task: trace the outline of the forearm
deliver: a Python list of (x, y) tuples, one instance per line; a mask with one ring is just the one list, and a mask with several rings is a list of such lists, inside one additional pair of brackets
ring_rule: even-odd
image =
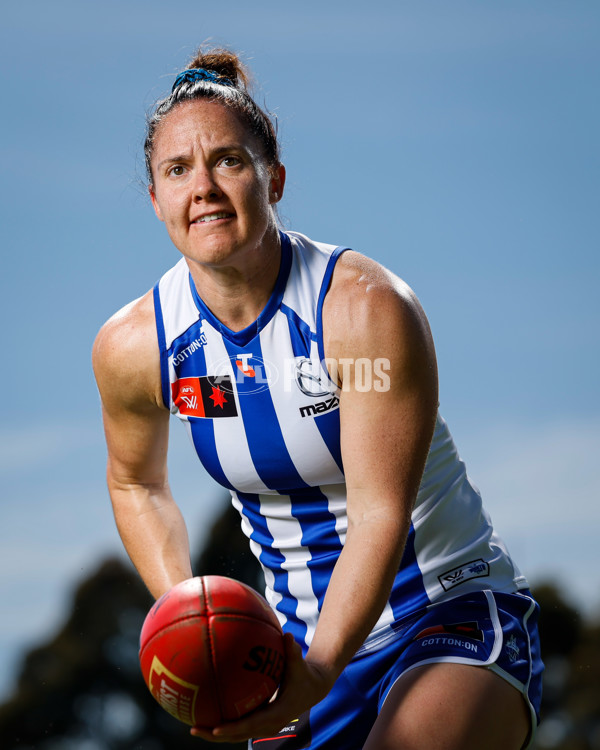
[(406, 538), (407, 530), (405, 522), (389, 513), (367, 518), (349, 529), (345, 545), (333, 572), (313, 639), (306, 658), (334, 681), (354, 655), (373, 628), (386, 604), (399, 566)]
[(192, 576), (187, 529), (183, 518), (171, 495), (168, 485), (146, 486), (121, 484), (112, 479), (109, 472), (109, 488), (117, 527), (127, 553), (153, 596), (157, 598), (177, 583)]

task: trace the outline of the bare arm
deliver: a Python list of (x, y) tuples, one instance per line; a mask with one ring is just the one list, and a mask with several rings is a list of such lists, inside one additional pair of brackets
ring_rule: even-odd
[[(316, 630), (305, 660), (301, 658), (300, 650), (286, 635), (286, 677), (277, 699), (267, 708), (215, 731), (219, 739), (232, 741), (275, 733), (286, 723), (322, 699), (373, 628), (385, 606), (403, 554), (411, 516), (434, 429), (437, 406), (437, 372), (433, 345), (426, 317), (411, 290), (377, 264), (354, 253), (345, 253), (337, 264), (323, 310), (326, 357), (339, 363), (342, 389), (340, 400), (341, 444), (347, 488), (348, 534), (328, 587)], [(356, 360), (368, 363), (389, 360), (389, 388), (363, 390)], [(192, 733), (212, 740), (211, 733), (193, 728)]]
[(103, 417), (108, 451), (107, 480), (117, 526), (124, 545), (132, 561), (152, 594), (157, 597), (181, 580), (191, 577), (188, 536), (184, 521), (169, 489), (167, 473), (167, 460), (169, 413), (162, 404), (158, 347), (151, 294), (147, 294), (118, 313), (103, 326), (94, 344), (93, 365), (102, 401)]
[[(402, 557), (415, 501), (434, 429), (438, 398), (435, 353), (427, 320), (412, 290), (372, 261), (352, 253), (341, 258), (324, 308), (325, 352), (337, 362), (342, 388), (340, 400), (341, 444), (347, 488), (348, 532), (345, 545), (333, 573), (307, 660), (335, 679), (351, 658), (374, 626), (386, 603)], [(389, 384), (379, 381), (382, 389), (365, 389), (364, 371), (355, 363), (362, 358), (373, 367), (377, 359), (381, 365), (389, 363)]]

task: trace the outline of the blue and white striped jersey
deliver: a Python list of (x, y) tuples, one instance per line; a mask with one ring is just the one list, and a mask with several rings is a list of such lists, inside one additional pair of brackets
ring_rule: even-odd
[[(315, 242), (296, 232), (282, 233), (282, 261), (274, 292), (255, 323), (234, 333), (217, 320), (198, 295), (184, 258), (161, 278), (153, 291), (161, 356), (163, 399), (168, 408), (185, 423), (200, 460), (218, 483), (229, 489), (251, 547), (264, 569), (267, 598), (283, 625), (306, 650), (312, 639), (331, 573), (345, 540), (347, 528), (345, 484), (339, 437), (339, 389), (329, 376), (324, 360), (321, 313), (323, 302), (337, 258), (344, 249)], [(484, 587), (507, 592), (528, 587), (495, 533), (476, 489), (471, 485), (444, 421), (439, 417), (413, 515), (408, 541), (389, 601), (363, 648), (375, 648), (394, 634), (394, 626), (430, 604)]]

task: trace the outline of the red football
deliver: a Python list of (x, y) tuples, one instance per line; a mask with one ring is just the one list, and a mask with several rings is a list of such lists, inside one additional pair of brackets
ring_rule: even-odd
[(205, 576), (190, 579), (178, 584), (156, 601), (146, 617), (140, 635), (140, 663), (144, 679), (153, 696), (166, 711), (186, 724), (210, 728), (238, 718), (253, 710), (270, 698), (278, 687), (284, 667), (283, 633), (276, 616), (264, 598), (241, 582), (223, 576)]

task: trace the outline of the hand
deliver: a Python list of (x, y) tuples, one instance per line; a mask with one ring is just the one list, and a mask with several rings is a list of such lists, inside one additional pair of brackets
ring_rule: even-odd
[(303, 659), (301, 649), (290, 634), (286, 632), (284, 639), (286, 666), (283, 680), (275, 696), (267, 705), (256, 710), (236, 721), (226, 723), (211, 730), (199, 727), (192, 727), (191, 734), (211, 742), (220, 743), (232, 743), (245, 741), (252, 738), (276, 736), (281, 729), (325, 697), (333, 686), (334, 678), (325, 674), (322, 670)]

